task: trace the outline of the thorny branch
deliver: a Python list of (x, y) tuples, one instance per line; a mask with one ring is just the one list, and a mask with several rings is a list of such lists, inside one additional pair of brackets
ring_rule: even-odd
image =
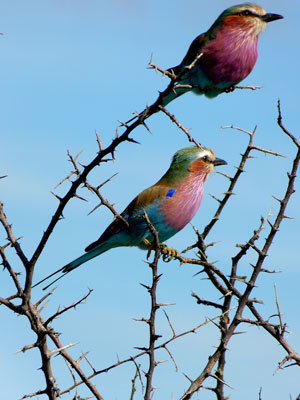
[(219, 205), (213, 217), (209, 223), (204, 229), (202, 233), (197, 235), (198, 239), (197, 243), (186, 249), (189, 250), (193, 248), (198, 247), (203, 251), (204, 250), (203, 246), (205, 238), (207, 237), (211, 230), (219, 219), (222, 212), (227, 203), (232, 195), (234, 195), (234, 189), (241, 175), (244, 171), (245, 164), (247, 160), (251, 158), (250, 153), (255, 150), (262, 152), (266, 154), (271, 154), (275, 156), (282, 156), (282, 155), (271, 150), (264, 149), (253, 144), (253, 138), (256, 131), (256, 126), (251, 132), (232, 126), (225, 126), (221, 129), (235, 129), (245, 133), (249, 136), (249, 140), (248, 145), (245, 151), (242, 155), (240, 163), (234, 176), (230, 177), (226, 175), (221, 173), (221, 175), (225, 176), (230, 182), (229, 186), (227, 190), (224, 194), (223, 200), (218, 200)]
[[(227, 314), (222, 314), (210, 319), (207, 319), (202, 323), (190, 329), (177, 334), (174, 332), (171, 337), (160, 344), (155, 346), (152, 350), (156, 351), (160, 349), (165, 349), (167, 352), (167, 345), (171, 343), (179, 338), (186, 336), (192, 333), (196, 333), (198, 330), (208, 324), (225, 316)], [(145, 348), (139, 353), (131, 357), (120, 360), (119, 359), (114, 363), (107, 367), (103, 369), (95, 371), (87, 379), (91, 379), (98, 375), (106, 373), (110, 371), (110, 370), (127, 363), (133, 362), (144, 355), (148, 354), (148, 348)], [(69, 392), (84, 382), (78, 382), (60, 393), (63, 394)], [(144, 319), (141, 319), (137, 321), (149, 323)], [(234, 307), (228, 311), (232, 311), (235, 307)]]
[[(288, 181), (286, 191), (282, 200), (279, 200), (280, 206), (273, 224), (269, 221), (270, 213), (266, 218), (262, 219), (259, 227), (245, 245), (240, 245), (241, 249), (237, 255), (232, 258), (232, 267), (229, 282), (219, 270), (218, 273), (219, 277), (225, 282), (228, 289), (227, 295), (224, 298), (222, 311), (227, 311), (233, 299), (238, 298), (238, 307), (233, 318), (231, 324), (228, 319), (220, 318), (220, 327), (221, 339), (220, 344), (215, 353), (210, 357), (209, 361), (199, 376), (193, 381), (188, 389), (181, 398), (183, 400), (190, 399), (193, 394), (201, 388), (203, 383), (207, 376), (211, 374), (213, 367), (218, 363), (216, 374), (220, 379), (218, 381), (214, 390), (218, 399), (225, 399), (223, 391), (224, 387), (223, 376), (225, 364), (225, 359), (226, 347), (237, 326), (241, 323), (254, 323), (261, 326), (271, 334), (280, 344), (288, 354), (279, 365), (280, 368), (288, 361), (292, 360), (300, 366), (300, 357), (291, 347), (286, 340), (285, 324), (283, 324), (276, 295), (276, 306), (278, 311), (279, 325), (274, 325), (263, 319), (256, 309), (254, 303), (249, 297), (254, 287), (259, 274), (262, 272), (262, 267), (268, 252), (281, 223), (285, 217), (285, 211), (290, 198), (294, 191), (294, 183), (300, 159), (300, 145), (294, 136), (283, 127), (280, 106), (278, 102), (278, 123), (281, 128), (293, 142), (297, 146), (297, 151), (291, 171), (288, 175)], [(238, 263), (251, 248), (257, 255), (257, 262), (253, 266), (253, 270), (249, 280), (243, 280), (246, 285), (245, 289), (243, 293), (239, 293), (234, 286), (237, 276)], [(269, 225), (270, 230), (261, 248), (256, 247), (254, 244), (267, 221)], [(249, 308), (255, 318), (255, 321), (247, 321), (241, 317), (246, 306)], [(220, 291), (219, 283), (209, 269), (204, 269), (212, 283)], [(259, 150), (252, 143), (253, 132), (250, 136), (249, 149), (249, 153), (245, 152), (242, 158), (242, 161), (247, 153), (248, 158), (251, 149)], [(226, 201), (224, 196), (221, 205)], [(201, 252), (204, 246), (201, 244)], [(205, 304), (202, 300), (200, 304)]]
[(152, 282), (151, 287), (147, 287), (147, 291), (149, 292), (151, 299), (151, 303), (150, 314), (149, 319), (145, 321), (149, 327), (149, 345), (146, 351), (148, 355), (149, 359), (149, 365), (147, 373), (145, 374), (146, 378), (146, 387), (144, 399), (147, 400), (152, 398), (154, 389), (152, 385), (153, 377), (154, 370), (157, 364), (155, 360), (155, 344), (156, 340), (161, 336), (156, 333), (156, 326), (155, 321), (156, 313), (160, 306), (157, 302), (157, 285), (161, 275), (158, 275), (158, 262), (160, 255), (160, 244), (157, 232), (151, 222), (145, 210), (144, 212), (144, 217), (149, 229), (153, 236), (154, 242), (153, 240), (154, 245), (153, 248), (155, 252), (153, 262), (149, 263), (152, 273)]
[(200, 143), (195, 140), (190, 134), (188, 129), (187, 129), (181, 124), (177, 121), (174, 115), (173, 115), (167, 110), (164, 107), (160, 106), (159, 105), (160, 110), (168, 116), (173, 123), (175, 123), (178, 128), (184, 132), (190, 142), (195, 144), (197, 148), (198, 147), (201, 147)]

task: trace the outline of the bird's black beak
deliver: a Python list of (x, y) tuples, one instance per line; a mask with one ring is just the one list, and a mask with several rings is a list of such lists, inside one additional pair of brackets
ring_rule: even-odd
[(261, 19), (267, 23), (273, 21), (284, 18), (282, 15), (270, 13), (266, 13), (265, 15), (261, 16)]
[(225, 160), (218, 158), (216, 158), (213, 162), (214, 166), (225, 165), (227, 165), (227, 162)]

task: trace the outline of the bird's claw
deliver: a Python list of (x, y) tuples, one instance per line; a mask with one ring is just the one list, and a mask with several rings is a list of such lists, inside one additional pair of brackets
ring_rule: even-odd
[(169, 262), (174, 258), (176, 258), (180, 256), (180, 254), (178, 250), (172, 248), (168, 248), (165, 244), (161, 244), (160, 247), (160, 249), (162, 254), (162, 258), (164, 262)]
[(231, 86), (225, 89), (225, 93), (229, 93), (234, 91), (235, 89), (235, 85), (231, 85)]
[[(163, 261), (166, 262), (170, 262), (172, 259), (180, 256), (180, 254), (178, 250), (172, 248), (168, 248), (166, 245), (161, 243), (160, 245), (160, 249), (162, 256)], [(155, 245), (148, 240), (149, 239), (144, 239), (144, 242), (148, 249), (147, 255), (147, 259), (148, 259), (150, 255), (152, 250), (155, 250)]]

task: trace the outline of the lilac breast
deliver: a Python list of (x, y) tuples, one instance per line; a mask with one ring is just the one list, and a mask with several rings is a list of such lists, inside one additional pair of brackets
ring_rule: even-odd
[(162, 204), (161, 209), (163, 216), (164, 222), (171, 226), (175, 230), (181, 230), (185, 225), (189, 223), (197, 211), (201, 203), (203, 192), (204, 183), (198, 176), (198, 179), (191, 179), (180, 184), (172, 197), (166, 197)]
[(210, 81), (221, 88), (226, 84), (236, 84), (245, 78), (252, 70), (257, 59), (257, 36), (246, 34), (244, 29), (228, 29), (228, 26), (218, 30), (215, 40), (213, 40), (207, 44), (203, 50), (203, 55), (199, 60), (199, 65), (207, 78)]

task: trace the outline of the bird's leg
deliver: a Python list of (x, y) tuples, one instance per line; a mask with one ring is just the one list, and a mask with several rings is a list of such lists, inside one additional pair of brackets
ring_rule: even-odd
[(146, 245), (148, 250), (147, 249), (147, 254), (146, 258), (148, 259), (150, 255), (152, 250), (154, 251), (155, 249), (155, 245), (149, 241), (149, 240), (145, 238), (143, 241), (144, 241), (145, 245)]

